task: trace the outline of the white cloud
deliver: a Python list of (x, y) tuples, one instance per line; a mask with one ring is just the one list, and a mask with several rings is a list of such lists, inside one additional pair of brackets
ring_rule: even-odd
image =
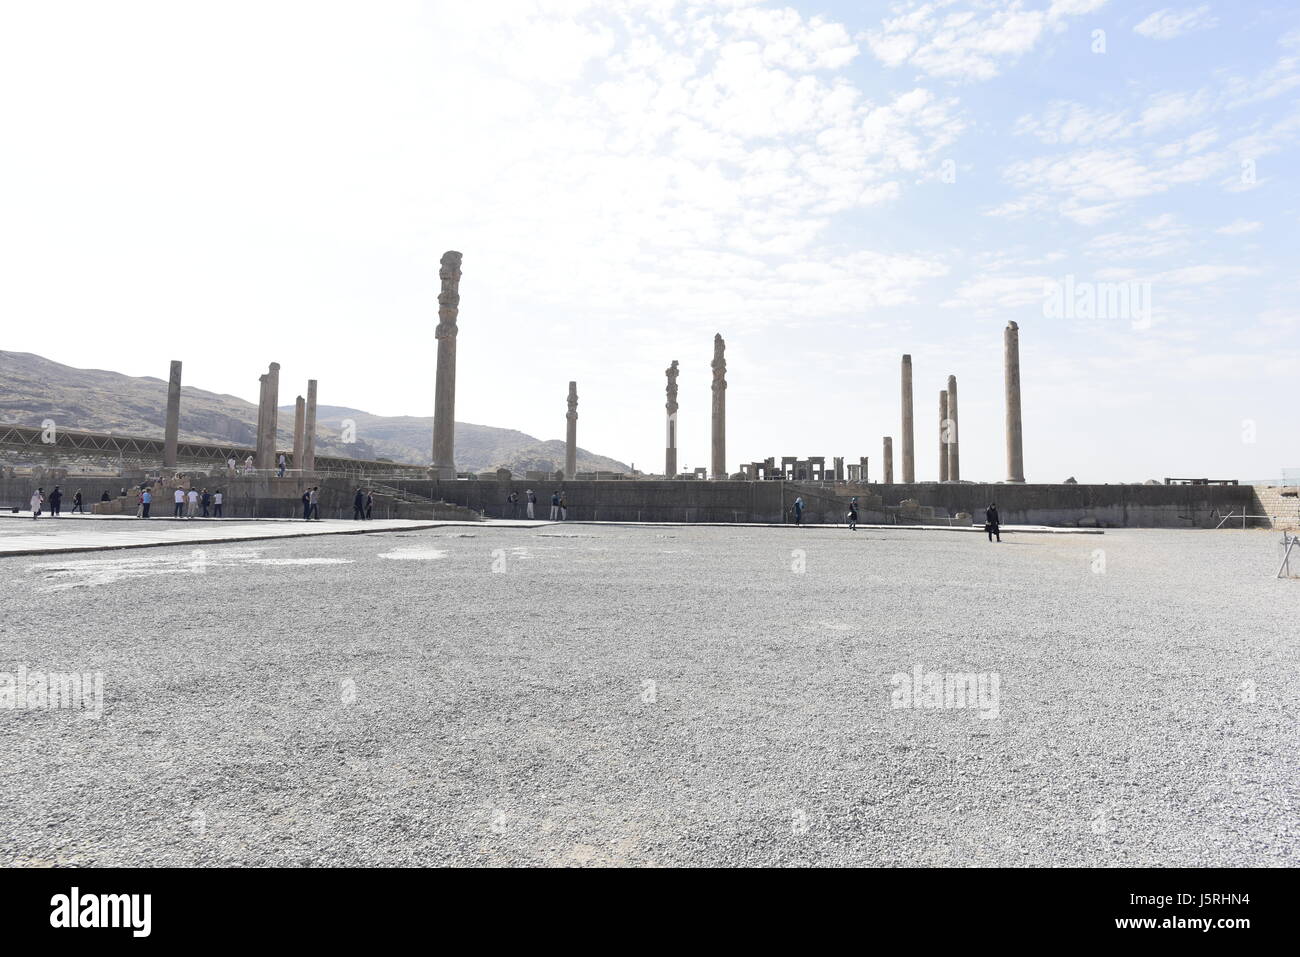
[(1105, 0), (1057, 0), (1046, 8), (1026, 8), (1023, 0), (999, 0), (973, 4), (973, 8), (950, 12), (955, 0), (905, 0), (891, 7), (892, 16), (882, 21), (880, 28), (866, 31), (863, 38), (874, 55), (887, 66), (898, 67), (907, 64), (933, 76), (962, 81), (988, 80), (1000, 73), (1002, 69), (1036, 47), (1047, 30), (1064, 28), (1066, 18), (1094, 11), (1104, 5)]
[(1163, 40), (1173, 39), (1191, 32), (1212, 28), (1218, 25), (1218, 19), (1212, 15), (1208, 3), (1194, 8), (1179, 10), (1167, 8), (1154, 12), (1137, 24), (1134, 28), (1134, 32), (1152, 39)]
[(1257, 221), (1251, 221), (1243, 219), (1238, 219), (1233, 222), (1219, 228), (1215, 231), (1220, 234), (1232, 236), (1243, 235), (1254, 232), (1260, 229), (1263, 224)]

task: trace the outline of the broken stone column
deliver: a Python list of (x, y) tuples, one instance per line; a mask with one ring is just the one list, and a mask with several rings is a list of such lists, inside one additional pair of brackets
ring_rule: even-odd
[(305, 472), (312, 472), (315, 468), (317, 391), (317, 380), (309, 379), (304, 420), (303, 457), (300, 466), (295, 459), (295, 464)]
[(178, 456), (178, 440), (182, 362), (173, 359), (170, 364), (170, 369), (166, 415), (163, 467), (173, 469), (177, 466)]
[(915, 482), (913, 401), (912, 363), (910, 354), (905, 354), (902, 358), (901, 392), (902, 418), (901, 452), (902, 458), (902, 482), (907, 483)]
[(296, 398), (295, 407), (294, 432), (292, 462), (292, 467), (297, 470), (302, 470), (304, 457), (305, 415), (305, 398), (299, 394)]
[(939, 393), (939, 482), (948, 481), (948, 443), (949, 427), (948, 404), (948, 392), (942, 389)]
[(454, 452), (456, 349), (458, 330), (457, 325), (462, 254), (456, 250), (443, 253), (440, 263), (439, 321), (435, 333), (437, 344), (437, 360), (432, 459), (432, 473), (434, 478), (455, 480), (456, 476)]
[(255, 465), (258, 469), (271, 469), (275, 467), (276, 451), (276, 437), (278, 421), (278, 380), (280, 365), (275, 362), (271, 362), (268, 373), (261, 377), (262, 388), (259, 415), (259, 431), (256, 444)]
[(859, 481), (867, 484), (869, 476), (869, 457), (859, 457)]
[(576, 434), (578, 414), (577, 412), (578, 398), (575, 381), (570, 381), (567, 400), (568, 408), (567, 415), (565, 468), (564, 472), (566, 480), (573, 480), (576, 474)]
[(1009, 321), (1004, 331), (1004, 367), (1006, 418), (1007, 481), (1011, 483), (1024, 483), (1023, 454), (1018, 325), (1015, 321)]
[(949, 375), (947, 389), (947, 408), (949, 424), (948, 443), (948, 481), (960, 481), (959, 442), (959, 427), (957, 389), (957, 382), (954, 375)]
[(715, 334), (714, 345), (714, 355), (711, 365), (713, 372), (712, 395), (712, 445), (711, 468), (712, 478), (716, 480), (727, 480), (725, 445), (725, 393), (727, 386), (726, 379), (725, 342), (720, 334)]
[(671, 364), (665, 371), (667, 379), (666, 428), (665, 476), (670, 479), (677, 475), (677, 453), (678, 371), (678, 360), (673, 360)]
[(893, 450), (892, 437), (885, 436), (883, 440), (883, 484), (893, 484)]

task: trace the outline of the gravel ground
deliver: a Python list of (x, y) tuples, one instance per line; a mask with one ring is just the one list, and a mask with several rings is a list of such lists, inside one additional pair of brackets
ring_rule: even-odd
[[(1297, 628), (1300, 581), (1277, 581), (1274, 533), (1117, 530), (1102, 536), (1010, 536), (998, 547), (968, 533), (813, 530), (580, 527), (453, 529), (107, 553), (0, 560), (5, 588), (0, 670), (103, 672), (103, 710), (98, 720), (69, 709), (0, 709), (0, 864), (163, 865), (519, 864), (774, 865), (1297, 865)], [(988, 697), (977, 707), (897, 707), (894, 674), (980, 674)]]

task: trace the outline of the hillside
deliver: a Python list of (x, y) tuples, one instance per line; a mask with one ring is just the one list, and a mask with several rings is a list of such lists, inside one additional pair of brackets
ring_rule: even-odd
[[(160, 378), (127, 376), (112, 371), (76, 369), (30, 353), (0, 351), (0, 423), (38, 427), (47, 418), (69, 429), (161, 438), (164, 432), (167, 383)], [(381, 416), (342, 406), (317, 407), (317, 454), (355, 458), (383, 458), (402, 463), (425, 464), (429, 463), (433, 417)], [(528, 470), (556, 471), (564, 466), (564, 443), (558, 440), (544, 441), (516, 430), (456, 422), (457, 466), (462, 470), (483, 471), (504, 467), (521, 474)], [(254, 445), (257, 405), (239, 398), (183, 385), (180, 424), (181, 440)], [(578, 448), (578, 470), (628, 472), (627, 464)], [(279, 447), (292, 447), (293, 404), (279, 408)], [(341, 442), (343, 420), (356, 422), (356, 443)]]

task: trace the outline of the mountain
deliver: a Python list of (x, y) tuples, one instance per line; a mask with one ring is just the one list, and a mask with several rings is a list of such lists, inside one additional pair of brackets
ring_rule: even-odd
[[(164, 434), (167, 382), (153, 377), (132, 377), (109, 371), (76, 369), (33, 354), (0, 351), (0, 423), (39, 427), (46, 418), (67, 429), (159, 438)], [(433, 417), (381, 416), (342, 406), (317, 406), (317, 452), (321, 455), (423, 464), (430, 462)], [(487, 471), (504, 466), (521, 475), (527, 470), (556, 471), (563, 467), (565, 448), (561, 440), (544, 441), (515, 430), (458, 422), (455, 427), (457, 467), (464, 471)], [(185, 441), (254, 445), (258, 406), (239, 398), (182, 386), (180, 438)], [(577, 466), (580, 471), (630, 472), (625, 463), (578, 448)], [(279, 447), (292, 448), (294, 405), (279, 407)], [(355, 423), (355, 442), (343, 442), (344, 421)]]

